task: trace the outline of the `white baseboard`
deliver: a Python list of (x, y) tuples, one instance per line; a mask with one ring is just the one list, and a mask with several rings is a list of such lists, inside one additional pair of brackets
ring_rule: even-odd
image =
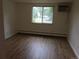
[(15, 35), (16, 34), (18, 33), (16, 32), (17, 33), (13, 33), (5, 37), (5, 41), (6, 40)]
[(45, 35), (54, 36), (66, 37), (68, 36), (65, 34), (54, 33), (50, 33), (42, 32), (30, 31), (19, 31), (19, 33), (22, 33), (33, 34)]
[(71, 42), (68, 40), (69, 43), (76, 56), (77, 58), (78, 59), (79, 59), (79, 56), (76, 50), (73, 46)]

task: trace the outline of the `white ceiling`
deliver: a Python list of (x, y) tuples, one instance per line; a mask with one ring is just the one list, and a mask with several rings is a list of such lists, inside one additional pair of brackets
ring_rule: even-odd
[(31, 3), (53, 3), (66, 2), (71, 2), (73, 0), (15, 0), (13, 1), (18, 2)]

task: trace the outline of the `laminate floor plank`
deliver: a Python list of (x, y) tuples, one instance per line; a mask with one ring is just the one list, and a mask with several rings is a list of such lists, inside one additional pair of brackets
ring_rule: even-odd
[(58, 37), (51, 37), (47, 36), (33, 35), (28, 35), (20, 34), (16, 34), (16, 35), (12, 37), (7, 40), (6, 39), (7, 53), (7, 59), (77, 59), (70, 46), (66, 38)]

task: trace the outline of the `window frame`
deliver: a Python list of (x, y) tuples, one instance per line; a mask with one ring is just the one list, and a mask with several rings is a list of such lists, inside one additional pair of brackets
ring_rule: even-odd
[[(50, 6), (52, 5), (48, 6), (50, 5), (46, 6), (48, 5), (40, 6), (36, 6), (38, 5), (34, 6), (32, 6), (32, 10), (33, 8), (34, 7), (52, 7), (53, 8), (52, 12), (53, 10), (53, 14), (52, 23), (43, 23), (43, 19), (42, 18), (42, 23), (33, 23), (32, 21), (33, 17), (31, 20), (31, 23), (34, 24), (45, 24), (52, 25), (54, 22), (54, 12), (55, 6)], [(32, 12), (33, 14), (33, 11)], [(43, 14), (43, 13), (42, 12), (42, 14)]]

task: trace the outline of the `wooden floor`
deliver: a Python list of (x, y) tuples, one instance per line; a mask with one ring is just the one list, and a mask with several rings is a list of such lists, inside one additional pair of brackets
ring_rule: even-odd
[(42, 36), (36, 35), (30, 35), (18, 34), (13, 37), (7, 40), (6, 39), (7, 53), (7, 58), (10, 59), (76, 59), (76, 58), (72, 50), (69, 45), (67, 40), (65, 39), (67, 38), (53, 37)]

